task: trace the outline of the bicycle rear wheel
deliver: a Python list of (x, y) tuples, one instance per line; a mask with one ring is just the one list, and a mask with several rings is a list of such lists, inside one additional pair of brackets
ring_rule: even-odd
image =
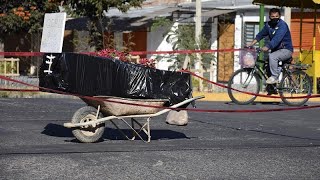
[(292, 98), (290, 97), (307, 96), (311, 95), (312, 89), (312, 83), (310, 78), (305, 72), (301, 71), (294, 71), (293, 73), (287, 74), (283, 77), (281, 81), (278, 89), (279, 89), (280, 96), (283, 102), (288, 105), (291, 106), (301, 106), (305, 104), (308, 100), (309, 99), (308, 97), (300, 98)]
[[(253, 69), (249, 68), (251, 69), (240, 69), (233, 73), (228, 83), (228, 94), (231, 100), (235, 103), (241, 105), (249, 104), (253, 102), (256, 98), (258, 96), (254, 95), (254, 94), (258, 94), (260, 89), (260, 80), (259, 76), (255, 73), (254, 74)], [(230, 89), (231, 88), (238, 90), (243, 91), (243, 92), (240, 92)], [(245, 92), (252, 93), (252, 94), (248, 94), (242, 93)]]

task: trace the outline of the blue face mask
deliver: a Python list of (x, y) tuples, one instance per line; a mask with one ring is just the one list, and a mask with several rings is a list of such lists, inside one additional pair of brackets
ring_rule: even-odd
[(270, 27), (275, 28), (279, 21), (279, 18), (272, 18), (274, 19), (270, 19), (270, 21), (268, 23)]

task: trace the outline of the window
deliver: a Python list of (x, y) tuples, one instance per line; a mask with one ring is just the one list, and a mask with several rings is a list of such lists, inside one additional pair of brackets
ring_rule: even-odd
[(248, 43), (252, 42), (256, 35), (259, 31), (259, 23), (250, 22), (246, 22), (248, 23), (245, 23), (244, 30), (244, 45), (248, 44)]
[[(257, 22), (246, 22), (244, 28), (244, 45), (245, 45), (253, 41), (253, 40), (259, 32), (259, 23)], [(269, 38), (267, 37), (264, 38), (264, 42), (265, 44), (269, 43)], [(264, 56), (263, 56), (265, 60), (266, 60), (268, 56), (267, 57), (267, 53), (266, 52)], [(259, 43), (258, 42), (255, 46), (255, 47), (259, 47)]]
[[(259, 32), (259, 23), (257, 22), (246, 22), (244, 28), (244, 45), (245, 45), (253, 41), (253, 40)], [(267, 36), (264, 40), (265, 42), (265, 44), (269, 42), (269, 38)], [(259, 45), (258, 42), (255, 46), (256, 47), (260, 46)]]

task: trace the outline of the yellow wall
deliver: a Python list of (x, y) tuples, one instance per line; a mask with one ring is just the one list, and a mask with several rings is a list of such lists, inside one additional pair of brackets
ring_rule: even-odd
[(313, 51), (302, 51), (301, 57), (300, 60), (302, 63), (303, 64), (308, 64), (313, 65), (306, 71), (308, 75), (314, 77), (312, 76), (319, 77), (320, 77), (320, 51), (318, 50), (316, 51), (314, 51), (314, 58), (313, 55)]

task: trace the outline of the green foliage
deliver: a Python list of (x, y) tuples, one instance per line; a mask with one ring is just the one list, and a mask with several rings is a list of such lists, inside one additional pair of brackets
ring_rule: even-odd
[(42, 28), (44, 15), (46, 13), (59, 12), (59, 7), (63, 5), (67, 12), (75, 17), (87, 17), (91, 20), (88, 25), (90, 32), (91, 37), (90, 41), (90, 45), (96, 47), (98, 49), (102, 49), (104, 44), (103, 42), (104, 40), (102, 35), (104, 34), (103, 15), (103, 11), (107, 11), (111, 8), (116, 8), (123, 12), (127, 12), (130, 7), (138, 7), (142, 4), (143, 0), (83, 0), (80, 1), (76, 0), (29, 0), (31, 1), (21, 0), (10, 1), (8, 0), (2, 0), (0, 3), (0, 41), (8, 34), (13, 33), (26, 32), (30, 33), (37, 32)]
[(59, 7), (60, 1), (48, 0), (44, 1), (36, 0), (24, 1), (26, 0), (17, 0), (13, 1), (0, 1), (0, 36), (1, 41), (6, 35), (15, 33), (24, 32), (32, 33), (34, 32), (38, 32), (42, 26), (43, 22), (44, 13), (49, 12), (59, 12)]
[(128, 11), (130, 7), (140, 7), (143, 1), (144, 0), (120, 0), (122, 1), (116, 0), (89, 0), (83, 1), (73, 0), (69, 0), (65, 2), (67, 6), (65, 6), (69, 14), (70, 14), (74, 17), (87, 17), (91, 20), (88, 24), (91, 39), (89, 41), (90, 46), (94, 47), (98, 50), (105, 49), (105, 42), (104, 33), (105, 25), (103, 24), (104, 20), (103, 11), (107, 11), (111, 8), (116, 8), (123, 12)]
[[(199, 78), (192, 76), (191, 79), (192, 86), (194, 90), (198, 91), (199, 89)], [(208, 83), (206, 81), (202, 81), (203, 88), (204, 87), (208, 87)]]
[(83, 16), (91, 18), (94, 18), (101, 17), (104, 10), (107, 11), (111, 8), (116, 8), (123, 12), (124, 12), (128, 11), (130, 7), (140, 7), (143, 1), (144, 0), (87, 0), (83, 1), (75, 0), (66, 0), (68, 6), (70, 4), (72, 15), (83, 17)]
[[(195, 50), (210, 49), (210, 41), (202, 34), (199, 38), (199, 47), (197, 44), (195, 40), (195, 26), (193, 25), (179, 25), (179, 27), (174, 28), (167, 34), (169, 34), (166, 40), (168, 42), (172, 44), (174, 50)], [(209, 66), (212, 60), (215, 60), (213, 54), (209, 53), (202, 53), (201, 55), (203, 67), (205, 69)], [(177, 56), (180, 65), (180, 67), (186, 56), (185, 54), (181, 54)], [(190, 56), (191, 64), (195, 64), (194, 63), (196, 59), (196, 55), (195, 53), (188, 55)]]
[(174, 23), (170, 20), (164, 17), (156, 17), (153, 21), (151, 28), (151, 31), (154, 31), (161, 27), (170, 28), (173, 24)]

